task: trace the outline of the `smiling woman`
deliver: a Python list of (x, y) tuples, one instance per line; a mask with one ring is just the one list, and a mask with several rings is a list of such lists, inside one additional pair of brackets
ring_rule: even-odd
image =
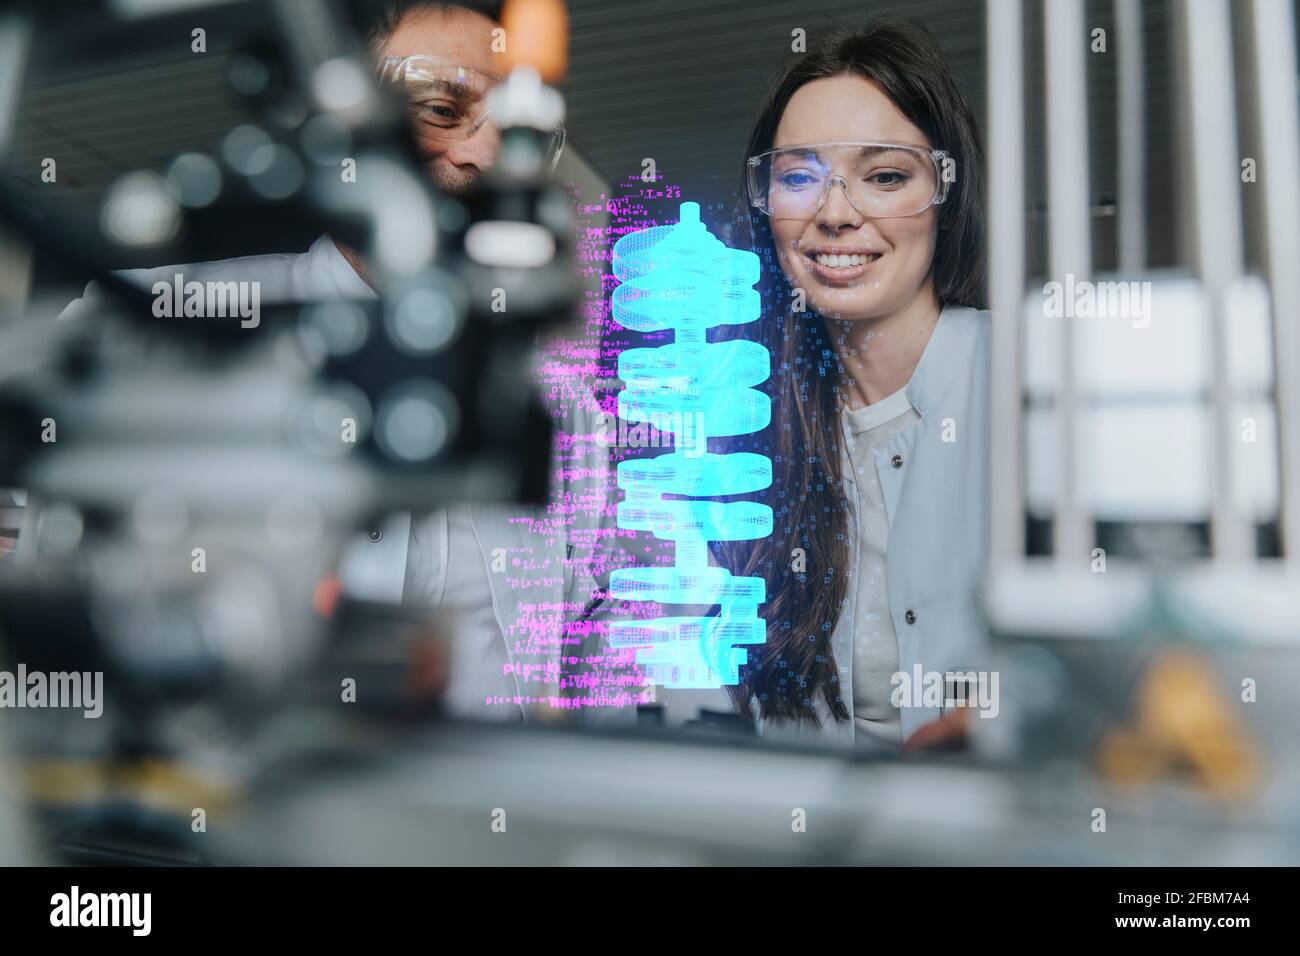
[(765, 308), (756, 334), (773, 355), (772, 424), (758, 439), (776, 471), (770, 496), (777, 526), (771, 538), (717, 547), (719, 560), (735, 572), (766, 577), (768, 637), (760, 658), (745, 668), (732, 697), (771, 735), (813, 729), (847, 741), (896, 745), (941, 713), (923, 702), (899, 706), (891, 692), (898, 674), (970, 668), (983, 657), (984, 635), (975, 603), (985, 547), (987, 316), (983, 311), (982, 156), (972, 112), (930, 33), (911, 22), (881, 19), (858, 32), (838, 32), (821, 38), (781, 69), (752, 129), (745, 162), (746, 238), (767, 264), (760, 286)]

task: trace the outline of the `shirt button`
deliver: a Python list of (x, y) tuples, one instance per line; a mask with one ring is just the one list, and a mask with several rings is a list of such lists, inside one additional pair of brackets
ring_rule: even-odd
[(901, 455), (896, 454), (892, 457), (891, 462), (892, 467), (899, 470), (903, 465), (904, 461)]
[(905, 620), (908, 625), (912, 625), (916, 623), (917, 617), (915, 610), (908, 608), (905, 613)]
[(383, 534), (381, 529), (373, 529), (368, 532), (368, 537), (371, 542), (377, 543), (382, 540)]

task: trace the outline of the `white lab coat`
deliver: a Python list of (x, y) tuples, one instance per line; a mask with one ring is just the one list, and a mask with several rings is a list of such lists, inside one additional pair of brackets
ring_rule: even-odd
[[(912, 674), (918, 665), (923, 673), (989, 668), (989, 644), (981, 597), (988, 556), (989, 445), (988, 388), (990, 313), (952, 307), (944, 311), (905, 391), (921, 417), (875, 452), (875, 462), (890, 524), (886, 557), (889, 610), (899, 644), (899, 671)], [(853, 721), (835, 722), (820, 694), (815, 702), (823, 723), (818, 727), (769, 723), (761, 729), (766, 737), (797, 738), (810, 734), (824, 740), (853, 746), (856, 738)], [(832, 635), (832, 647), (838, 665), (843, 699), (852, 705), (853, 601), (856, 595), (856, 561), (850, 572), (849, 602)], [(939, 707), (911, 706), (899, 711), (904, 740), (923, 724), (941, 716)], [(900, 469), (891, 464), (896, 454), (903, 460)]]

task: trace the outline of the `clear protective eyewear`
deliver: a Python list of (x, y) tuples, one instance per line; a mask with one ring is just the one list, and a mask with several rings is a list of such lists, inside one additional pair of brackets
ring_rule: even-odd
[[(430, 55), (417, 54), (404, 57), (390, 56), (380, 61), (377, 71), (380, 82), (397, 88), (405, 98), (408, 114), (418, 135), (424, 141), (438, 148), (445, 148), (471, 138), (490, 121), (489, 94), (503, 81), (500, 76)], [(565, 132), (562, 126), (550, 132), (551, 140), (546, 151), (553, 167), (565, 142)]]
[(908, 144), (877, 142), (837, 142), (784, 147), (769, 150), (747, 160), (747, 180), (750, 203), (771, 217), (782, 219), (809, 219), (822, 209), (833, 186), (842, 186), (850, 204), (865, 218), (900, 218), (918, 215), (946, 199), (949, 184), (943, 176), (947, 152)]

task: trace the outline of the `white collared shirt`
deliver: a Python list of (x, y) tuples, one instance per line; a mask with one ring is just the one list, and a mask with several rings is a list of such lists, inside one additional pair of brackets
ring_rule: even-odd
[(892, 677), (898, 670), (899, 657), (897, 637), (890, 614), (886, 562), (890, 526), (874, 454), (903, 429), (921, 419), (902, 388), (878, 402), (843, 413), (846, 490), (851, 515), (856, 527), (858, 573), (856, 586), (843, 613), (852, 619), (852, 697), (851, 708), (859, 738), (874, 738), (889, 744), (901, 744), (901, 728), (898, 709), (891, 704)]

